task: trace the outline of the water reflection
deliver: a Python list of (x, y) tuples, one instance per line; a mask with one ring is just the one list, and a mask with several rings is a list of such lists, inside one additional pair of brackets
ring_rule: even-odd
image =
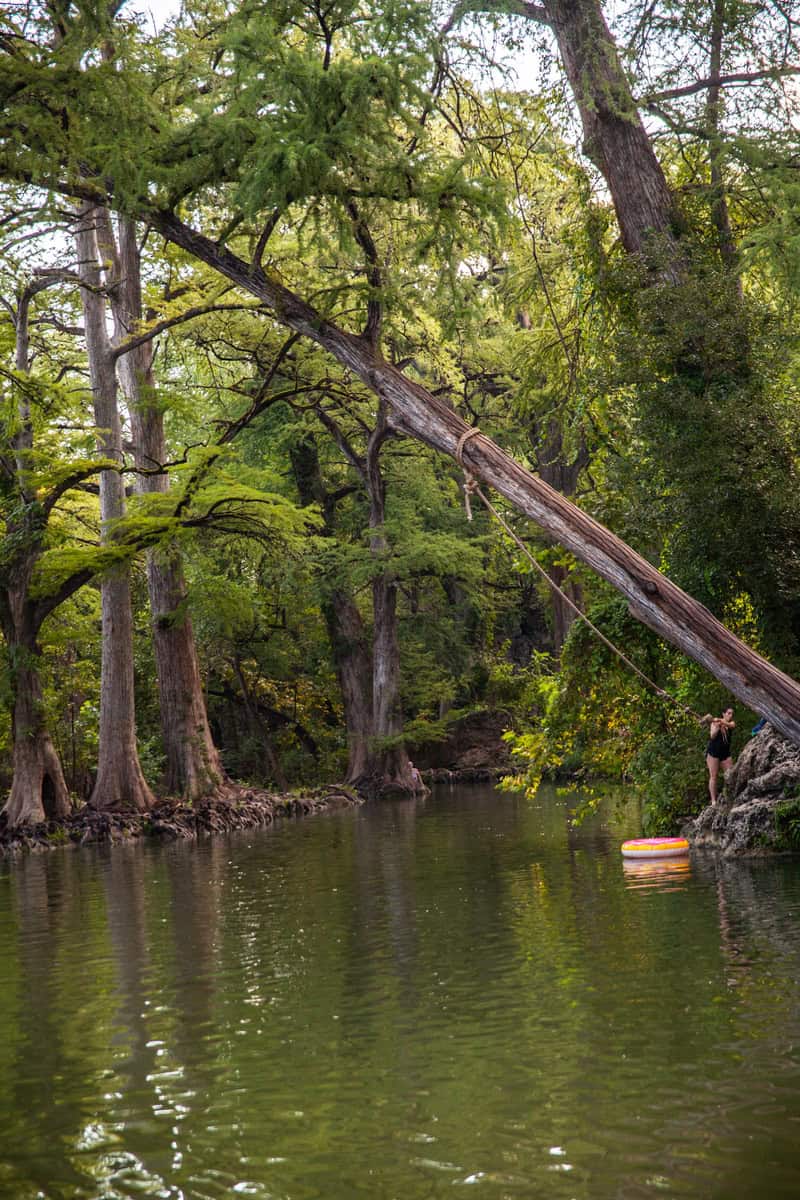
[(688, 884), (691, 872), (690, 859), (688, 855), (684, 858), (673, 858), (650, 861), (631, 859), (623, 859), (622, 864), (627, 887), (642, 890), (655, 890), (660, 891), (680, 889)]
[(143, 1195), (178, 1200), (249, 1195), (289, 1200), (453, 1197), (453, 1185), (475, 1187), (477, 1194), (591, 1198), (603, 1196), (781, 1197), (800, 1189), (794, 1134), (800, 1120), (800, 888), (794, 863), (729, 863), (708, 859), (620, 862), (619, 842), (637, 832), (635, 812), (610, 806), (577, 829), (569, 821), (574, 798), (543, 791), (532, 803), (479, 788), (447, 791), (423, 804), (396, 803), (190, 846), (132, 847), (31, 858), (0, 872), (0, 1197), (4, 1200), (109, 1200)]

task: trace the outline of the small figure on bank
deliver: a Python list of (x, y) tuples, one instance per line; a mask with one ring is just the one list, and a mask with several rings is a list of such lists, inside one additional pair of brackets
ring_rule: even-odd
[(408, 763), (411, 773), (412, 782), (416, 791), (426, 790), (419, 769), (415, 767), (412, 761), (409, 758)]
[(719, 771), (721, 766), (726, 775), (733, 765), (731, 750), (731, 736), (735, 725), (733, 708), (728, 707), (723, 712), (721, 717), (714, 718), (708, 713), (701, 722), (710, 724), (710, 739), (706, 748), (706, 762), (709, 774), (709, 792), (712, 806), (716, 804)]

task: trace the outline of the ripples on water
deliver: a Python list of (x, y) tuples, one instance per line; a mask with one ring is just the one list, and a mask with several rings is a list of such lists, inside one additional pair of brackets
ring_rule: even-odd
[(544, 790), (533, 803), (476, 788), (444, 791), (424, 803), (389, 804), (202, 844), (56, 853), (0, 867), (0, 1197), (16, 1200), (109, 1200), (140, 1196), (178, 1200), (247, 1196), (268, 1200), (427, 1200), (458, 1195), (633, 1200), (656, 1195), (730, 1199), (800, 1195), (800, 962), (798, 866), (794, 861), (731, 864), (700, 857), (663, 863), (622, 863), (619, 842), (638, 832), (634, 812), (613, 807), (573, 831), (563, 798)]

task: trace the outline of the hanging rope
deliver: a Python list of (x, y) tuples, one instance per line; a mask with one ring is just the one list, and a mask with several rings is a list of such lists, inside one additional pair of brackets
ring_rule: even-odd
[(554, 592), (558, 594), (579, 620), (583, 621), (596, 636), (636, 675), (654, 692), (698, 721), (704, 721), (701, 716), (662, 688), (646, 674), (594, 624), (563, 589), (558, 586), (529, 550), (525, 544), (494, 506), (482, 490), (477, 479), (464, 462), (463, 453), (465, 445), (473, 437), (485, 437), (477, 427), (470, 427), (459, 437), (455, 453), (456, 459), (464, 474), (464, 496), (467, 519), (472, 522), (471, 496), (477, 495), (490, 513), (502, 527), (526, 558)]

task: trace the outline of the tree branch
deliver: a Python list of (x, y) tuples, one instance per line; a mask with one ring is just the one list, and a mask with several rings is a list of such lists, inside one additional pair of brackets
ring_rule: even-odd
[(271, 215), (266, 222), (259, 238), (252, 256), (251, 265), (255, 268), (260, 268), (264, 251), (271, 235), (279, 221), (284, 209), (276, 207)]
[(34, 621), (38, 629), (46, 618), (57, 608), (82, 587), (89, 583), (96, 573), (90, 568), (83, 568), (65, 579), (55, 593), (49, 596), (43, 597), (36, 602), (34, 612)]
[(196, 306), (175, 317), (163, 319), (145, 332), (130, 337), (113, 347), (111, 353), (112, 360), (116, 360), (140, 346), (148, 342), (168, 329), (195, 318), (210, 313), (224, 311), (256, 311), (263, 310), (263, 304), (228, 303), (202, 306)]
[(539, 24), (551, 27), (552, 23), (545, 5), (527, 2), (527, 0), (462, 0), (455, 7), (445, 27), (446, 32), (454, 26), (465, 16), (471, 13), (482, 14), (489, 14), (496, 13), (503, 15), (522, 16)]
[(55, 506), (64, 494), (79, 484), (95, 475), (101, 471), (110, 470), (119, 470), (119, 464), (113, 460), (107, 459), (102, 459), (77, 470), (62, 480), (50, 491), (42, 502), (41, 506), (45, 519), (49, 516)]
[(691, 84), (646, 94), (636, 102), (648, 106), (657, 102), (695, 94), (701, 91), (730, 84), (744, 84), (766, 79), (776, 80), (782, 77), (792, 76), (800, 74), (800, 65), (791, 65), (783, 67), (775, 67), (753, 72), (741, 72), (704, 78)]
[(315, 411), (320, 421), (329, 432), (347, 460), (362, 478), (366, 480), (367, 470), (365, 458), (357, 453), (337, 422), (319, 406)]
[(382, 304), (377, 295), (382, 285), (382, 277), (377, 249), (368, 226), (354, 201), (350, 199), (346, 204), (347, 211), (351, 218), (355, 238), (364, 253), (367, 263), (367, 278), (372, 294), (367, 302), (367, 320), (362, 336), (373, 346), (377, 346), (380, 335), (382, 316)]

